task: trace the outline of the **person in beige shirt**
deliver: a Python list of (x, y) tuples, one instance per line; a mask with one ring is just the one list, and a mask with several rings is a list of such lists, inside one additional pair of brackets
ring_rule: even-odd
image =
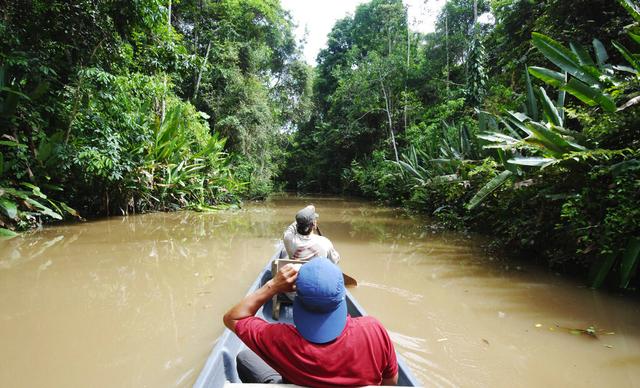
[(326, 257), (336, 264), (340, 261), (340, 256), (329, 239), (323, 236), (319, 235), (317, 224), (318, 215), (313, 205), (309, 205), (299, 211), (296, 215), (296, 220), (285, 230), (283, 238), (286, 251), (290, 259), (299, 260), (309, 260), (315, 256)]

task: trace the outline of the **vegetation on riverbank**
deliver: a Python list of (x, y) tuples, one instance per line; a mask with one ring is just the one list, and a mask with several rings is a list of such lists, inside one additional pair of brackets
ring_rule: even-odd
[[(637, 287), (640, 244), (640, 143), (639, 14), (635, 1), (497, 1), (449, 0), (439, 16), (435, 33), (423, 35), (411, 31), (401, 1), (376, 0), (359, 6), (355, 14), (336, 23), (329, 37), (328, 47), (321, 51), (314, 85), (316, 109), (310, 121), (297, 132), (286, 177), (297, 190), (351, 192), (425, 212), (452, 228), (472, 227), (492, 236), (494, 248), (547, 263), (553, 268), (582, 275), (597, 287), (608, 281), (619, 288)], [(496, 22), (482, 24), (487, 16), (489, 11)]]
[(277, 1), (252, 0), (248, 1), (149, 0), (139, 1), (34, 1), (12, 0), (0, 7), (0, 152), (0, 233), (6, 235), (66, 216), (80, 217), (183, 208), (207, 209), (248, 197), (261, 197), (273, 190), (273, 178), (282, 166), (285, 136), (279, 129), (297, 119), (307, 99), (308, 66), (299, 60), (299, 53), (292, 35), (292, 23)]

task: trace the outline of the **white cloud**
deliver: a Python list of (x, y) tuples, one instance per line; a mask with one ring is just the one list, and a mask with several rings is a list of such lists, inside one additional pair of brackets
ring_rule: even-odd
[[(326, 44), (326, 38), (336, 21), (349, 14), (353, 15), (358, 4), (365, 3), (365, 0), (281, 0), (282, 7), (290, 12), (294, 21), (298, 26), (295, 31), (297, 39), (301, 40), (305, 35), (305, 31), (307, 32), (304, 56), (307, 63), (314, 65), (317, 54)], [(435, 19), (446, 0), (403, 0), (409, 11), (409, 21), (413, 30), (424, 32), (432, 32), (435, 28)]]

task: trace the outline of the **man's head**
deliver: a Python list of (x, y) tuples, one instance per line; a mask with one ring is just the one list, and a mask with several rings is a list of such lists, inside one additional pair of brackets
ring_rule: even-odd
[(299, 211), (296, 215), (297, 231), (299, 234), (306, 235), (310, 234), (313, 229), (314, 229), (318, 215), (315, 211), (315, 207), (313, 205), (309, 205)]
[(347, 315), (346, 294), (343, 277), (341, 270), (327, 258), (317, 257), (301, 266), (296, 282), (297, 295), (293, 305), (293, 319), (299, 333), (307, 340), (314, 343), (326, 343), (332, 341), (340, 335), (345, 327)]

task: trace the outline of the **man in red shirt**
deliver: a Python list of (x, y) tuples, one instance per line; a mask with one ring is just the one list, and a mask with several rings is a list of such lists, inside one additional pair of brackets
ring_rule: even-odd
[[(255, 292), (247, 296), (224, 315), (224, 324), (231, 330), (254, 352), (289, 383), (311, 387), (332, 386), (396, 385), (398, 377), (398, 367), (394, 347), (384, 327), (373, 317), (350, 318), (347, 313), (343, 276), (339, 268), (326, 258), (315, 258), (298, 269), (291, 265), (284, 266), (276, 276)], [(295, 291), (297, 295), (293, 307), (293, 317), (295, 326), (282, 323), (272, 324), (254, 316), (260, 307), (278, 293)]]

